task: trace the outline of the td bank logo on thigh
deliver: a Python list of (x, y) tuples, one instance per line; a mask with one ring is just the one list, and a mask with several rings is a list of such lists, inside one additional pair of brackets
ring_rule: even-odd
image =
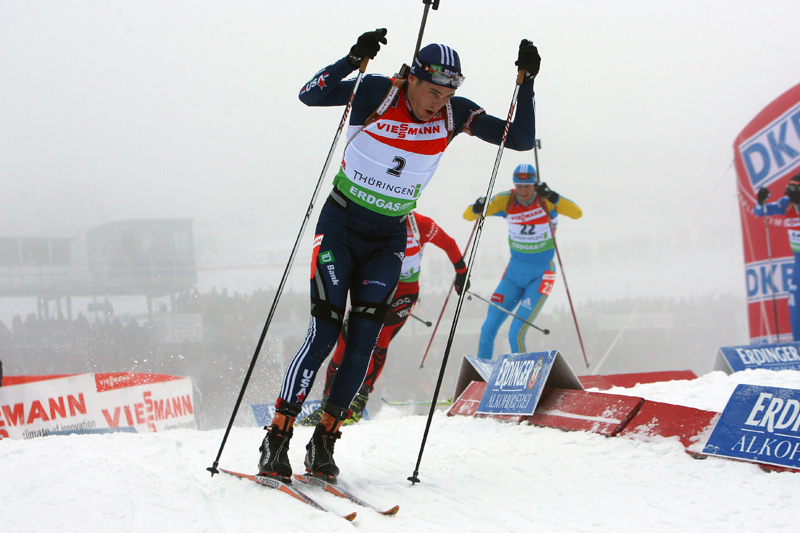
[(334, 263), (334, 257), (332, 251), (328, 250), (330, 251), (325, 251), (320, 253), (319, 255), (319, 259), (322, 264)]
[(326, 267), (333, 285), (336, 286), (340, 283), (335, 273), (334, 260), (334, 256), (331, 250), (328, 251), (320, 252), (319, 257), (320, 264), (327, 265)]

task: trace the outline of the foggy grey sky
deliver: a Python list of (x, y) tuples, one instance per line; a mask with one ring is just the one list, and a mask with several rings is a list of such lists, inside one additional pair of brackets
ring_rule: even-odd
[[(194, 219), (197, 241), (214, 243), (219, 254), (234, 255), (248, 249), (289, 246), (297, 232), (343, 110), (304, 107), (297, 98), (298, 89), (320, 68), (346, 54), (361, 32), (388, 27), (388, 42), (368, 70), (391, 75), (411, 59), (423, 10), (422, 0), (269, 2), (213, 1), (171, 2), (141, 1), (77, 2), (6, 2), (0, 4), (0, 173), (0, 235), (5, 236), (77, 236), (93, 225), (124, 218), (185, 217)], [(441, 0), (440, 9), (429, 14), (424, 42), (445, 42), (459, 51), (467, 81), (458, 93), (479, 102), (489, 113), (505, 118), (513, 91), (516, 51), (521, 38), (532, 38), (544, 59), (536, 81), (537, 135), (544, 145), (539, 154), (542, 179), (584, 208), (584, 219), (562, 221), (560, 237), (574, 295), (609, 298), (667, 287), (697, 295), (711, 289), (744, 294), (744, 287), (732, 144), (735, 137), (766, 104), (800, 81), (798, 65), (800, 5), (797, 1), (500, 1)], [(460, 219), (464, 207), (485, 193), (497, 148), (461, 134), (447, 151), (439, 171), (418, 205), (464, 244), (472, 226)], [(631, 261), (623, 265), (582, 263), (581, 246), (610, 249)], [(511, 169), (534, 156), (505, 150), (495, 191), (509, 188)], [(488, 220), (481, 242), (503, 249), (505, 224)], [(322, 189), (319, 205), (329, 189), (338, 155)], [(638, 245), (626, 241), (627, 235), (638, 236)]]

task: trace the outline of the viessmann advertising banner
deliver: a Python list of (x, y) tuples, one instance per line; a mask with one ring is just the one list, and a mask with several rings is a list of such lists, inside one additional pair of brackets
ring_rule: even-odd
[(792, 222), (782, 216), (757, 217), (753, 214), (758, 188), (767, 187), (771, 193), (768, 203), (782, 198), (788, 179), (800, 170), (800, 83), (781, 95), (763, 109), (738, 135), (733, 145), (740, 213), (743, 233), (750, 342), (755, 344), (792, 341), (788, 306), (789, 286), (793, 269), (793, 254), (789, 244), (788, 232), (800, 229), (786, 226)]
[(0, 391), (0, 438), (29, 439), (55, 434), (76, 433), (93, 433), (117, 431), (153, 432), (179, 428), (196, 428), (192, 382), (189, 377), (142, 373), (98, 373), (61, 376), (32, 376), (20, 378), (5, 378)]

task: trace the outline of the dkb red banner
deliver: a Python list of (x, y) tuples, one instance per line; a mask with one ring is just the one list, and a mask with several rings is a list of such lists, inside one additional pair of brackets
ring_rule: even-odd
[(800, 170), (800, 83), (768, 104), (738, 135), (733, 145), (738, 182), (738, 195), (743, 234), (750, 342), (756, 344), (792, 340), (788, 305), (789, 287), (794, 263), (783, 216), (757, 217), (753, 214), (758, 189), (765, 186), (771, 190), (770, 202), (776, 201), (783, 195), (788, 179)]

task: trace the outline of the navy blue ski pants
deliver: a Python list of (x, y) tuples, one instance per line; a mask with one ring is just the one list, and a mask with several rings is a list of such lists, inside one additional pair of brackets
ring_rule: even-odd
[(347, 409), (363, 383), (369, 364), (371, 355), (396, 288), (404, 256), (407, 235), (405, 217), (390, 217), (375, 213), (351, 202), (342, 208), (331, 196), (323, 207), (316, 228), (311, 270), (311, 320), (305, 340), (291, 361), (285, 375), (279, 397), (292, 404), (302, 404), (310, 391), (320, 367), (333, 348), (341, 331), (349, 293), (351, 307), (350, 311), (348, 341), (341, 365), (331, 386), (328, 401), (343, 409)]

